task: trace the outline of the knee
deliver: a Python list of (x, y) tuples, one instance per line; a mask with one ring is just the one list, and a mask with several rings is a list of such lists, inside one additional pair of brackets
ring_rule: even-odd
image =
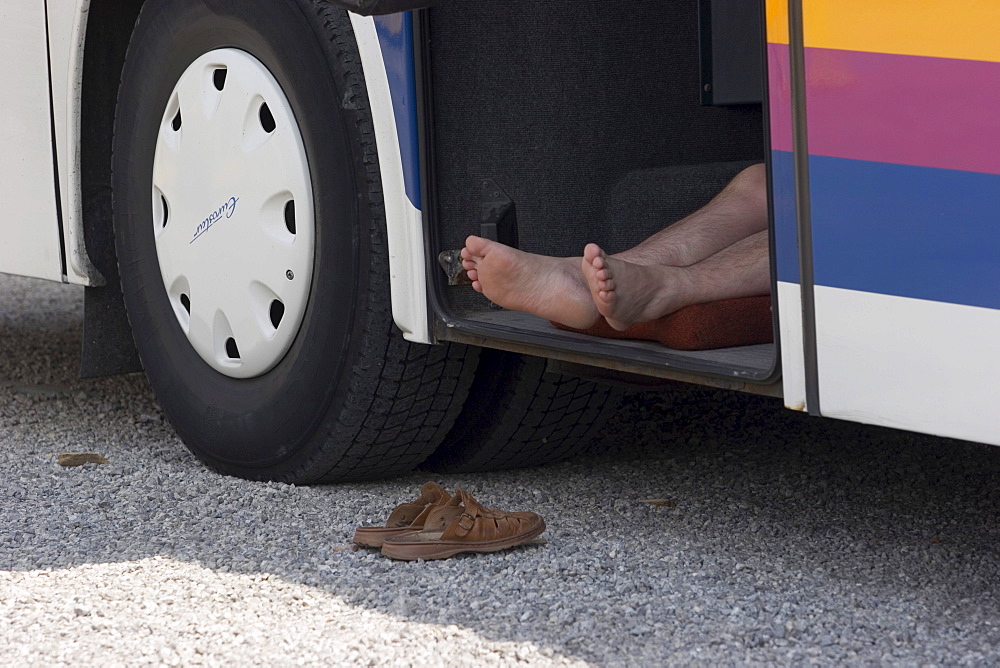
[(730, 183), (729, 188), (736, 193), (746, 197), (766, 203), (767, 195), (767, 186), (766, 169), (764, 163), (759, 163), (746, 168), (736, 175)]
[(733, 187), (752, 192), (766, 188), (766, 177), (765, 166), (762, 162), (744, 169), (734, 177), (731, 183)]

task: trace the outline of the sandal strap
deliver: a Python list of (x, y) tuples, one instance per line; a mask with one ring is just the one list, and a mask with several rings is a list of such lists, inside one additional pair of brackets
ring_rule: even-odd
[(446, 533), (454, 532), (457, 537), (464, 537), (475, 528), (477, 519), (482, 509), (474, 497), (466, 491), (456, 488), (456, 493), (455, 498), (459, 499), (460, 503), (463, 508), (463, 512), (446, 531)]
[(534, 513), (510, 512), (481, 506), (473, 496), (464, 490), (457, 489), (449, 503), (434, 510), (428, 518), (427, 524), (437, 526), (443, 529), (442, 540), (475, 541), (493, 540), (520, 533), (527, 527), (533, 525), (539, 518)]
[(427, 481), (421, 488), (421, 495), (413, 503), (433, 504), (442, 502), (442, 498), (446, 501), (452, 498), (443, 487), (434, 481)]
[(420, 496), (414, 501), (401, 504), (391, 512), (385, 526), (389, 528), (396, 528), (414, 525), (422, 525), (432, 508), (449, 502), (451, 497), (444, 488), (435, 482), (429, 481), (422, 486)]

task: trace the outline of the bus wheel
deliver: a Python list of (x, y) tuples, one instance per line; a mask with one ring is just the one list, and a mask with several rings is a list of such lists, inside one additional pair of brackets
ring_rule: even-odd
[(471, 385), (477, 352), (460, 346), (408, 344), (393, 324), (390, 304), (386, 232), (379, 167), (364, 77), (354, 35), (346, 13), (318, 0), (160, 0), (145, 3), (130, 42), (119, 93), (113, 148), (114, 223), (122, 285), (133, 334), (150, 384), (182, 440), (200, 459), (221, 472), (246, 478), (300, 483), (374, 478), (407, 472), (422, 462), (448, 433)]
[(581, 452), (619, 406), (623, 394), (620, 390), (600, 383), (546, 371), (546, 360), (497, 350), (483, 350), (470, 396), (451, 433), (423, 467), (431, 470), (454, 473), (529, 467), (563, 460)]

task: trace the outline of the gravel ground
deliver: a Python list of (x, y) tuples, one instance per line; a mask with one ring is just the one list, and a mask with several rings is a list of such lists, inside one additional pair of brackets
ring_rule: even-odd
[[(426, 473), (386, 482), (309, 488), (244, 482), (210, 473), (188, 454), (161, 415), (142, 376), (77, 380), (82, 291), (32, 280), (0, 276), (0, 547), (0, 664), (198, 665), (335, 663), (366, 664), (602, 665), (796, 663), (984, 664), (1000, 660), (999, 555), (1000, 449), (820, 419), (784, 410), (773, 400), (690, 387), (669, 395), (636, 394), (602, 438), (607, 452), (536, 470), (438, 478), (445, 486), (464, 486), (489, 505), (538, 511), (547, 519), (546, 542), (508, 553), (425, 563), (397, 563), (348, 545), (355, 524), (380, 522), (395, 503), (414, 497)], [(55, 460), (64, 452), (99, 452), (109, 463), (64, 469)]]

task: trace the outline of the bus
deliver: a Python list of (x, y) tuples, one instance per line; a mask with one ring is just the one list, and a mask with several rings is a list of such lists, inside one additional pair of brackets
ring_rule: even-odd
[[(517, 0), (5, 0), (0, 8), (0, 81), (4, 88), (0, 172), (0, 271), (85, 287), (81, 374), (91, 376), (144, 371), (168, 418), (190, 451), (219, 472), (251, 479), (304, 483), (378, 478), (424, 468), (452, 472), (535, 465), (570, 456), (618, 409), (622, 385), (667, 389), (681, 381), (779, 397), (794, 411), (1000, 445), (1000, 418), (991, 405), (1000, 379), (1000, 152), (993, 131), (1000, 128), (1000, 5), (990, 0), (951, 3), (929, 0), (638, 0), (619, 7), (600, 0), (542, 3)], [(684, 350), (649, 341), (602, 338), (558, 328), (542, 318), (498, 308), (468, 286), (455, 260), (468, 234), (487, 236), (535, 253), (574, 257), (590, 241), (612, 250), (627, 248), (708, 201), (739, 171), (758, 162), (767, 166), (772, 294), (751, 314), (760, 336), (705, 350)], [(743, 310), (728, 325), (751, 328)]]

